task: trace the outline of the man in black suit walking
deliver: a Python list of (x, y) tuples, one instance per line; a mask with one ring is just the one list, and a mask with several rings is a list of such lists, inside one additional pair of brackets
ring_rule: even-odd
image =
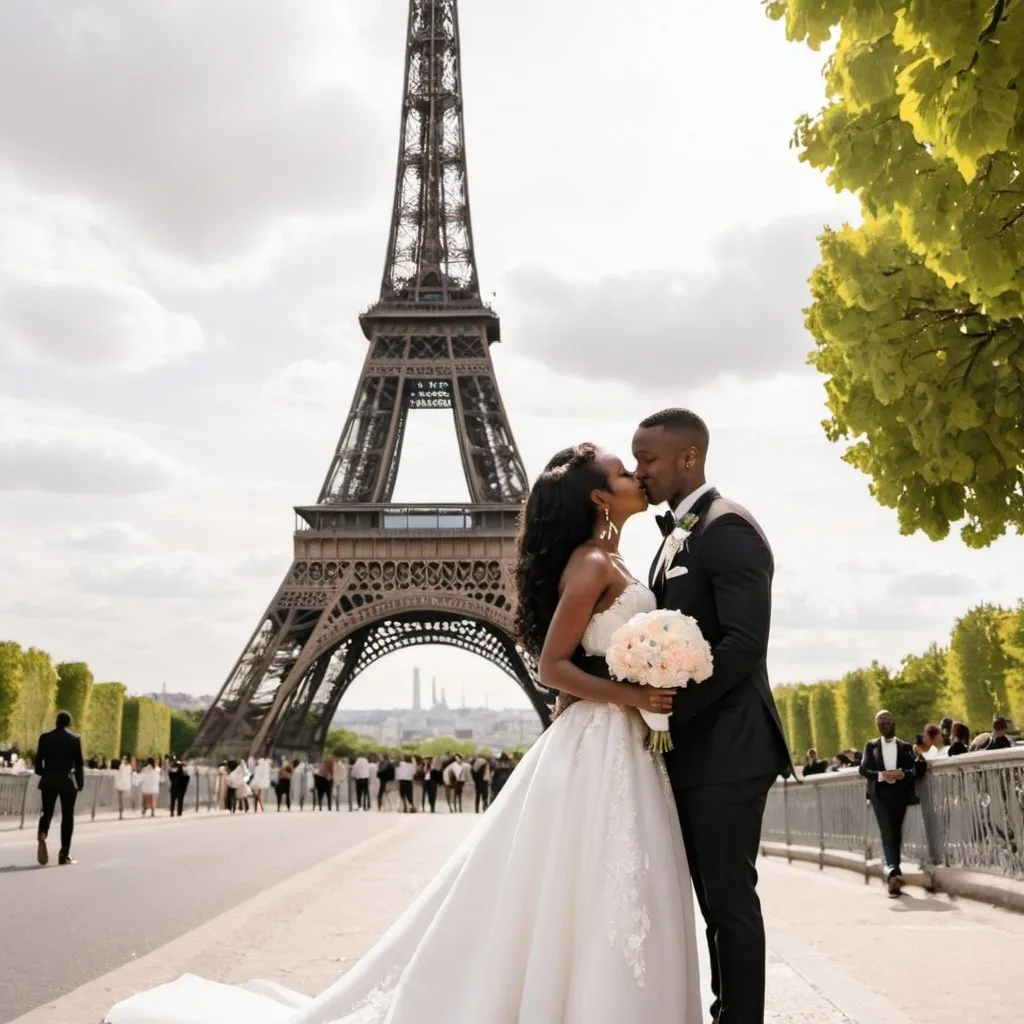
[(81, 740), (78, 735), (69, 731), (72, 720), (70, 714), (61, 710), (56, 716), (56, 728), (39, 736), (35, 761), (35, 773), (40, 776), (39, 788), (41, 793), (42, 812), (39, 820), (37, 858), (40, 865), (47, 865), (49, 857), (46, 842), (50, 824), (58, 799), (61, 806), (61, 845), (58, 862), (63, 865), (76, 863), (69, 855), (74, 826), (74, 811), (77, 795), (84, 787), (84, 765)]
[(902, 888), (901, 855), (903, 824), (908, 806), (919, 803), (915, 786), (916, 780), (925, 774), (928, 762), (916, 755), (911, 745), (897, 738), (894, 715), (883, 709), (875, 717), (880, 736), (866, 744), (859, 771), (867, 780), (867, 796), (876, 816), (883, 848), (883, 874), (890, 897), (898, 897)]
[(714, 1000), (711, 1013), (716, 1024), (762, 1024), (767, 952), (755, 869), (767, 792), (779, 774), (793, 771), (768, 678), (766, 660), (770, 621), (773, 556), (762, 530), (746, 510), (722, 497), (704, 479), (709, 432), (702, 418), (685, 409), (669, 409), (643, 420), (633, 437), (638, 479), (653, 504), (667, 501), (672, 511), (658, 520), (665, 538), (651, 569), (650, 584), (660, 606), (693, 616), (711, 646), (714, 659), (714, 674), (704, 683), (679, 690), (669, 725), (674, 748), (665, 758), (678, 812), (697, 898), (707, 929)]

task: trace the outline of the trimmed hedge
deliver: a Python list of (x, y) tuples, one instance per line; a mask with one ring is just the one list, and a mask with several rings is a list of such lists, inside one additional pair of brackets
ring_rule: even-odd
[(87, 756), (96, 758), (105, 757), (109, 761), (119, 756), (118, 745), (121, 739), (123, 710), (126, 688), (122, 683), (110, 682), (96, 685), (92, 688), (87, 722), (84, 732), (84, 743)]
[(42, 650), (31, 648), (22, 654), (23, 682), (21, 698), (16, 709), (14, 725), (11, 730), (11, 739), (20, 753), (35, 751), (40, 734), (54, 727), (58, 680), (57, 671), (49, 655)]
[(191, 748), (197, 734), (198, 724), (197, 718), (184, 711), (172, 711), (170, 718), (170, 730), (169, 751), (183, 757)]
[(810, 691), (810, 713), (813, 744), (821, 759), (830, 759), (840, 750), (841, 744), (836, 701), (835, 684), (821, 683), (812, 687)]
[(119, 753), (129, 753), (137, 759), (151, 757), (161, 757), (170, 751), (171, 712), (168, 706), (144, 697), (124, 699), (120, 748)]
[(796, 762), (802, 762), (806, 756), (807, 750), (811, 747), (813, 738), (812, 733), (810, 709), (810, 688), (805, 686), (798, 686), (792, 693), (788, 702), (789, 723), (788, 736), (793, 757)]
[(17, 722), (17, 710), (22, 698), (23, 686), (23, 655), (20, 645), (11, 641), (0, 642), (0, 742), (12, 740)]
[(57, 666), (58, 683), (56, 701), (58, 710), (68, 711), (72, 718), (72, 729), (77, 732), (84, 730), (88, 721), (88, 707), (94, 680), (92, 673), (85, 663), (75, 662), (64, 662)]

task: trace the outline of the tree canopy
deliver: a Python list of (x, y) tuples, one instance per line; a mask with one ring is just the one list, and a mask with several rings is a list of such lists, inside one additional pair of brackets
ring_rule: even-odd
[(1024, 107), (1019, 88), (1024, 59), (1024, 5), (1003, 0), (764, 0), (768, 15), (785, 21), (788, 37), (817, 48), (838, 33), (835, 47), (825, 66), (827, 104), (815, 115), (798, 119), (794, 140), (803, 160), (826, 173), (830, 184), (860, 197), (864, 224), (823, 234), (822, 262), (812, 277), (808, 326), (817, 344), (810, 361), (828, 378), (826, 432), (831, 440), (853, 440), (843, 458), (870, 476), (877, 501), (897, 510), (901, 530), (940, 539), (959, 521), (966, 544), (981, 548), (1011, 528), (1024, 529)]

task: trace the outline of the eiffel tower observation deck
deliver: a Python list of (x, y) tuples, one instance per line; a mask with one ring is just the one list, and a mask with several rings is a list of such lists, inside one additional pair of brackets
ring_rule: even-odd
[[(322, 750), (332, 717), (352, 681), (371, 664), (390, 653), (417, 644), (442, 644), (470, 651), (502, 669), (521, 686), (546, 725), (550, 697), (538, 684), (535, 666), (513, 639), (512, 575), (518, 514), (527, 491), (527, 478), (500, 395), (489, 347), (500, 339), (500, 319), (481, 299), (473, 241), (468, 193), (457, 0), (410, 0), (394, 201), (379, 299), (359, 317), (368, 348), (351, 407), (316, 503), (297, 507), (293, 563), (199, 728), (193, 751), (195, 755), (276, 753), (312, 757)], [(466, 504), (392, 504), (409, 410), (450, 409), (470, 499)]]

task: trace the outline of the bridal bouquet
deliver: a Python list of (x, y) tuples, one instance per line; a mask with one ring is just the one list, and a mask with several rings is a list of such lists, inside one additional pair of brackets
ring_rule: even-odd
[[(660, 688), (685, 687), (691, 681), (700, 684), (712, 675), (713, 661), (711, 649), (694, 619), (674, 610), (658, 610), (635, 615), (613, 633), (606, 655), (606, 661), (613, 678)], [(641, 715), (652, 731), (650, 745), (654, 752), (663, 752), (673, 749), (668, 728), (670, 714), (659, 714), (641, 710)]]

